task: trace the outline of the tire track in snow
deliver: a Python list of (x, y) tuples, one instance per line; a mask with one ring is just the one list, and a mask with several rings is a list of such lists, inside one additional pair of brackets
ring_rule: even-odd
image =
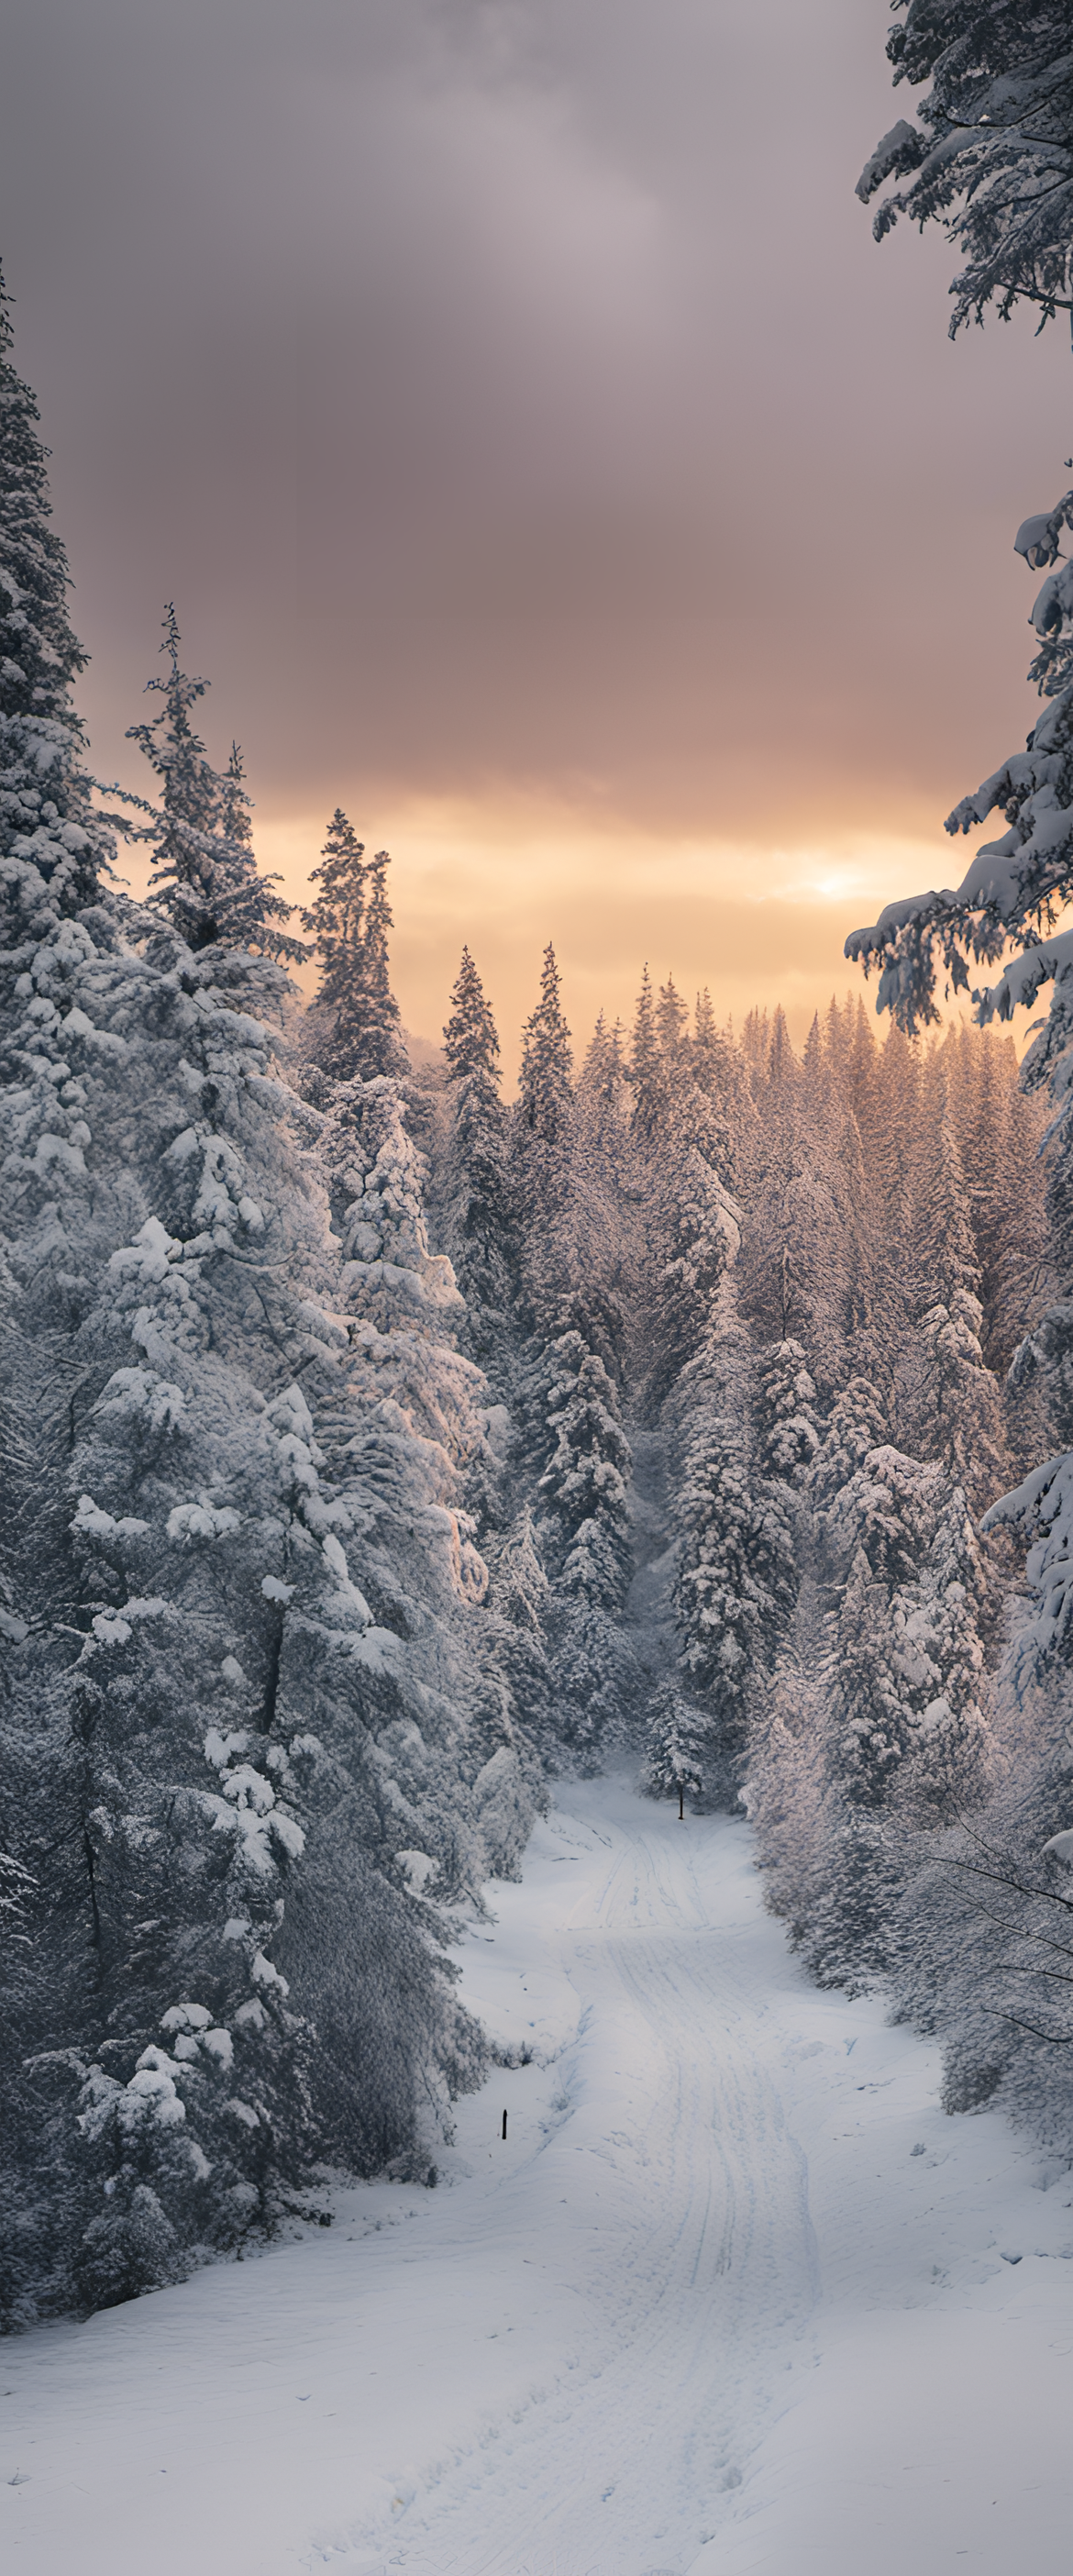
[[(697, 1829), (675, 1843), (664, 1815), (623, 1801), (606, 1856), (591, 1844), (588, 1883), (569, 1908), (559, 1953), (582, 2002), (582, 2030), (566, 2064), (571, 2113), (526, 2170), (524, 2192), (559, 2259), (574, 2255), (583, 2319), (578, 2351), (550, 2394), (501, 2424), (422, 2490), (392, 2527), (384, 2556), (360, 2554), (362, 2568), (403, 2567), (416, 2576), (678, 2576), (712, 2533), (744, 2456), (772, 2416), (788, 2353), (813, 2311), (818, 2282), (804, 2159), (787, 2129), (777, 2089), (752, 2048), (759, 2006), (746, 1945), (718, 1920), (722, 1891), (693, 1866)], [(592, 1789), (563, 1793), (566, 1816), (596, 1800)], [(563, 2205), (579, 2222), (562, 2244)]]

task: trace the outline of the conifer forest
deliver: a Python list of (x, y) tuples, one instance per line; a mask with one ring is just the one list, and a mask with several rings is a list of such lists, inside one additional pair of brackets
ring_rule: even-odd
[[(997, 2575), (1065, 2547), (1073, 2083), (1073, 487), (1015, 530), (1035, 720), (945, 817), (954, 879), (838, 928), (843, 983), (808, 1024), (762, 991), (774, 944), (754, 929), (755, 1003), (736, 1013), (667, 949), (677, 915), (657, 903), (630, 1010), (580, 1018), (553, 899), (530, 961), (518, 1076), (492, 901), (437, 950), (438, 1026), (414, 1028), (401, 937), (412, 895), (346, 781), (325, 765), (318, 854), (307, 881), (274, 869), (271, 811), (201, 661), (181, 566), (144, 639), (123, 784), (100, 775), (78, 691), (88, 665), (10, 263), (0, 291), (0, 2304), (18, 2406), (0, 2417), (0, 2525), (27, 2576), (292, 2576), (328, 2564), (372, 2576), (905, 2576)], [(956, 249), (951, 325), (1073, 314), (1073, 42), (1067, 0), (894, 0), (888, 64), (921, 95), (878, 144), (856, 187), (881, 244), (903, 219)], [(765, 717), (773, 741), (800, 676), (771, 647), (801, 625), (783, 599), (762, 608)], [(878, 584), (856, 636), (874, 711), (905, 642)], [(498, 115), (528, 13), (477, 10)], [(849, 496), (832, 549), (865, 542)]]
[[(535, 968), (517, 1100), (504, 1104), (493, 1003), (466, 946), (446, 1006), (442, 1053), (411, 1063), (391, 983), (389, 867), (337, 808), (300, 918), (258, 868), (240, 750), (211, 765), (208, 713), (170, 605), (138, 744), (149, 792), (112, 802), (93, 787), (70, 691), (81, 667), (31, 394), (16, 372), (6, 322), (2, 409), (5, 1344), (4, 1805), (7, 2321), (125, 2301), (305, 2205), (327, 2170), (428, 2176), (457, 2098), (487, 2075), (487, 2041), (454, 1992), (453, 1923), (489, 1879), (515, 1877), (550, 1778), (631, 1755), (653, 1797), (748, 1812), (772, 1908), (821, 1986), (889, 1989), (901, 2013), (942, 2035), (950, 2109), (998, 2098), (1044, 2135), (1068, 2135), (1067, 1876), (1069, 1467), (1070, 1189), (1068, 1127), (1047, 1138), (1046, 1076), (1065, 1081), (1064, 952), (1030, 944), (986, 1016), (928, 1027), (929, 998), (878, 1029), (862, 998), (818, 1016), (799, 1055), (780, 1012), (721, 1028), (708, 1000), (642, 974), (631, 1027), (604, 1022), (576, 1061), (551, 945)], [(1035, 741), (954, 818), (970, 827), (997, 801), (1053, 885), (1055, 810), (1066, 821), (1068, 605), (1057, 574), (1038, 620), (1054, 696)], [(1001, 1000), (1048, 967), (1060, 999), (1021, 1082)], [(894, 977), (917, 918), (859, 936)], [(117, 882), (123, 840), (152, 854), (145, 903)], [(1046, 566), (1073, 505), (1068, 496), (1024, 548)], [(292, 970), (312, 958), (319, 978), (305, 1006)]]

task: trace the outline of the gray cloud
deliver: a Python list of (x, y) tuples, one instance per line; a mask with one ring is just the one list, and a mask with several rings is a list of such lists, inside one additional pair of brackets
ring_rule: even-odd
[(505, 6), (405, 0), (10, 0), (0, 121), (0, 240), (17, 306), (17, 357), (39, 390), (92, 670), (84, 693), (100, 765), (114, 766), (152, 660), (162, 600), (175, 595), (192, 661), (212, 678), (211, 721), (244, 741), (255, 794), (274, 811), (348, 801), (362, 820), (403, 790), (475, 799), (547, 794), (597, 821), (769, 837), (854, 825), (920, 828), (1009, 746), (1024, 718), (1025, 581), (1009, 550), (1014, 524), (1058, 491), (1067, 438), (1068, 350), (1018, 322), (948, 347), (943, 245), (899, 237), (877, 250), (851, 188), (891, 109), (882, 8), (843, 0), (544, 0)]

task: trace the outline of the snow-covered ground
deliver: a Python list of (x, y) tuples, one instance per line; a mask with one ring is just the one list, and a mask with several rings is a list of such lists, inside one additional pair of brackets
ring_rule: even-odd
[(1065, 2563), (1073, 2514), (1073, 2216), (1071, 2180), (1017, 2143), (997, 2115), (950, 2122), (937, 2111), (937, 2056), (878, 2009), (810, 1989), (762, 1906), (745, 1826), (651, 1807), (620, 1780), (565, 1785), (527, 1853), (524, 1883), (489, 1890), (496, 1921), (472, 1929), (465, 1953), (466, 1996), (504, 2043), (534, 2055), (463, 2105), (437, 2190), (374, 2184), (338, 2197), (336, 2224), (82, 2324), (44, 2328), (6, 2346), (0, 2376), (0, 2545), (19, 2576), (276, 2576), (325, 2567), (355, 2576), (686, 2576), (923, 2576)]

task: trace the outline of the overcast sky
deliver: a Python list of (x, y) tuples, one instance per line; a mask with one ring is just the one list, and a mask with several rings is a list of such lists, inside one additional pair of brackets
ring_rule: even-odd
[(601, 1005), (627, 1012), (643, 958), (690, 990), (706, 979), (722, 1011), (782, 998), (800, 1031), (815, 1001), (851, 985), (841, 939), (881, 899), (962, 873), (941, 817), (1024, 736), (1031, 580), (1010, 550), (1015, 524), (1065, 488), (1073, 378), (1067, 335), (1019, 321), (946, 339), (949, 252), (904, 230), (877, 248), (852, 186), (877, 137), (912, 100), (891, 90), (878, 0), (342, 0), (8, 0), (0, 82), (0, 248), (16, 306), (16, 360), (37, 389), (90, 669), (82, 690), (99, 775), (138, 776), (125, 735), (154, 662), (163, 602), (175, 597), (190, 666), (213, 681), (205, 721), (213, 755), (244, 744), (262, 852), (297, 891), (335, 803), (395, 859), (397, 985), (408, 1022), (436, 1035), (464, 936), (475, 951), (511, 1049), (551, 936), (579, 1037)]

